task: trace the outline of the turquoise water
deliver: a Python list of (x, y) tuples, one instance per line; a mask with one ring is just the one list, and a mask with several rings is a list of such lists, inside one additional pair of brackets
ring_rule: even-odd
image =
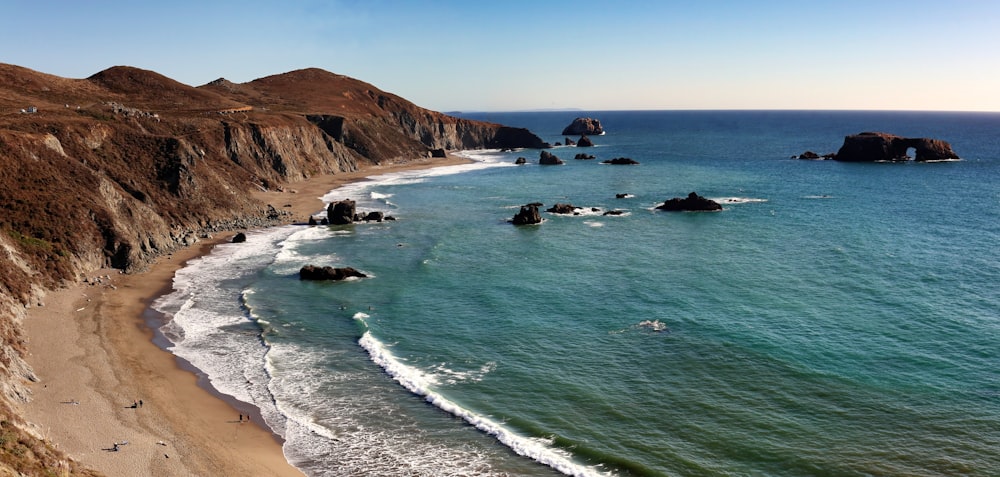
[[(360, 210), (387, 210), (399, 221), (336, 227), (284, 227), (251, 233), (247, 244), (227, 244), (178, 273), (174, 292), (155, 305), (174, 318), (163, 330), (175, 352), (203, 371), (217, 389), (257, 408), (262, 418), (286, 440), (285, 455), (309, 475), (1000, 475), (1000, 257), (1000, 114), (835, 112), (596, 112), (466, 114), (532, 130), (550, 142), (561, 141), (560, 130), (579, 114), (600, 118), (608, 132), (593, 149), (555, 148), (566, 166), (511, 165), (518, 155), (537, 163), (538, 151), (476, 152), (473, 166), (386, 176), (332, 192), (325, 200), (356, 199)], [(932, 163), (855, 164), (788, 159), (804, 151), (835, 152), (846, 135), (871, 130), (948, 140), (963, 161)], [(523, 203), (570, 203), (588, 209), (579, 216), (550, 215), (538, 226), (514, 227), (507, 222)], [(296, 271), (305, 264), (353, 266), (372, 277), (338, 283), (299, 282)], [(724, 204), (718, 213), (667, 213), (653, 210), (660, 202), (695, 191)], [(639, 166), (608, 166), (598, 161), (623, 156), (638, 160)], [(574, 161), (576, 152), (594, 153), (596, 161)]]

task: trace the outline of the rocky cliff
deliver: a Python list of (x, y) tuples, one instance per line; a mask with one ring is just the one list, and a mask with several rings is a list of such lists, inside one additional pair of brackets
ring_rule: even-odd
[[(152, 258), (192, 243), (212, 232), (266, 225), (288, 220), (272, 207), (254, 200), (247, 191), (276, 188), (320, 174), (337, 174), (386, 163), (400, 163), (430, 155), (432, 151), (483, 148), (544, 147), (541, 140), (527, 130), (456, 118), (430, 111), (357, 80), (316, 69), (301, 70), (238, 84), (221, 79), (195, 89), (156, 73), (131, 67), (114, 67), (82, 80), (63, 78), (0, 63), (0, 165), (6, 172), (0, 176), (0, 359), (0, 422), (18, 422), (6, 403), (29, 398), (24, 382), (35, 378), (21, 358), (25, 346), (21, 326), (25, 308), (37, 302), (45, 290), (76, 281), (82, 272), (108, 266), (131, 272), (142, 270)], [(0, 453), (0, 469), (7, 463), (6, 454)]]

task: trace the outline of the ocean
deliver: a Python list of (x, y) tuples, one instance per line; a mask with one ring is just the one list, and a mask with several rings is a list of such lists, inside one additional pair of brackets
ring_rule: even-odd
[[(598, 118), (606, 130), (591, 148), (559, 147), (551, 149), (566, 165), (539, 166), (538, 151), (466, 151), (471, 164), (379, 176), (329, 192), (324, 201), (354, 199), (360, 211), (382, 210), (398, 220), (342, 226), (284, 226), (250, 232), (246, 244), (223, 244), (176, 273), (173, 292), (153, 305), (170, 319), (160, 330), (169, 350), (201, 372), (218, 392), (230, 396), (284, 438), (286, 458), (309, 476), (771, 476), (1000, 476), (1000, 114), (818, 111), (575, 111), (515, 113), (459, 113), (464, 117), (528, 128), (550, 143), (565, 140), (560, 131), (578, 115)], [(867, 130), (947, 140), (962, 160), (927, 163), (847, 163), (791, 159), (804, 151), (837, 152), (845, 136)], [(508, 222), (524, 203), (568, 203), (584, 208), (579, 215), (544, 214), (541, 225), (514, 226)], [(370, 277), (329, 283), (299, 281), (298, 270), (306, 264), (356, 267)], [(719, 213), (658, 212), (654, 206), (694, 191), (724, 205)], [(600, 160), (630, 157), (640, 165), (605, 165)], [(574, 160), (576, 153), (594, 154), (596, 160)]]

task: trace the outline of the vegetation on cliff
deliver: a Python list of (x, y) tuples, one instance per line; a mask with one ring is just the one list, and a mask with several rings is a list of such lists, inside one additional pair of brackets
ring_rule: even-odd
[[(142, 270), (152, 258), (192, 243), (208, 233), (273, 224), (287, 219), (274, 208), (255, 200), (247, 191), (273, 189), (317, 175), (354, 171), (379, 164), (401, 163), (447, 149), (543, 147), (541, 139), (526, 130), (457, 118), (427, 110), (366, 83), (318, 69), (299, 70), (237, 85), (221, 78), (199, 88), (188, 86), (151, 71), (117, 65), (85, 79), (68, 79), (0, 63), (0, 165), (6, 172), (0, 176), (0, 349), (0, 425), (19, 424), (8, 403), (29, 398), (25, 382), (36, 378), (21, 358), (25, 348), (21, 327), (25, 307), (35, 304), (46, 290), (77, 281), (81, 273), (102, 267), (113, 267), (129, 272)], [(45, 447), (20, 431), (18, 439), (31, 449)], [(19, 469), (7, 453), (0, 453), (0, 468)]]

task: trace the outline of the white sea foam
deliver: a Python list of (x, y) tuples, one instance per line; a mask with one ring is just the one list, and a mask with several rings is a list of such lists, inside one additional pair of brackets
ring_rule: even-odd
[(478, 429), (492, 436), (518, 454), (549, 466), (567, 475), (576, 476), (606, 476), (611, 474), (573, 462), (570, 454), (553, 446), (551, 440), (523, 436), (516, 433), (495, 420), (462, 407), (432, 389), (435, 379), (415, 368), (405, 364), (392, 353), (385, 344), (374, 338), (370, 331), (366, 331), (359, 342), (375, 363), (382, 367), (385, 372), (409, 391), (422, 397), (428, 402), (441, 409), (463, 419)]
[[(170, 343), (168, 349), (204, 373), (213, 388), (242, 402), (254, 404), (259, 409), (267, 425), (280, 435), (284, 434), (286, 421), (275, 405), (268, 387), (270, 377), (264, 364), (268, 349), (259, 338), (267, 322), (254, 322), (254, 311), (246, 305), (245, 299), (252, 291), (232, 287), (232, 283), (247, 279), (256, 271), (270, 263), (280, 248), (281, 242), (295, 231), (295, 227), (279, 227), (248, 233), (246, 242), (241, 244), (218, 244), (212, 253), (191, 261), (186, 267), (177, 271), (173, 281), (173, 292), (156, 300), (152, 306), (171, 319), (161, 330)], [(242, 307), (233, 304), (242, 303)]]
[(734, 204), (757, 203), (768, 202), (768, 200), (760, 198), (738, 197), (715, 197), (717, 198), (710, 198), (721, 205)]
[(474, 161), (470, 163), (436, 167), (432, 168), (402, 171), (370, 176), (365, 180), (345, 185), (329, 192), (322, 197), (323, 204), (327, 204), (349, 198), (355, 200), (358, 208), (378, 209), (381, 200), (387, 198), (376, 192), (367, 192), (372, 187), (380, 185), (396, 185), (420, 183), (428, 178), (462, 173), (470, 171), (496, 167), (514, 166), (513, 162), (505, 161), (499, 150), (483, 150), (481, 151), (461, 151), (454, 154)]

